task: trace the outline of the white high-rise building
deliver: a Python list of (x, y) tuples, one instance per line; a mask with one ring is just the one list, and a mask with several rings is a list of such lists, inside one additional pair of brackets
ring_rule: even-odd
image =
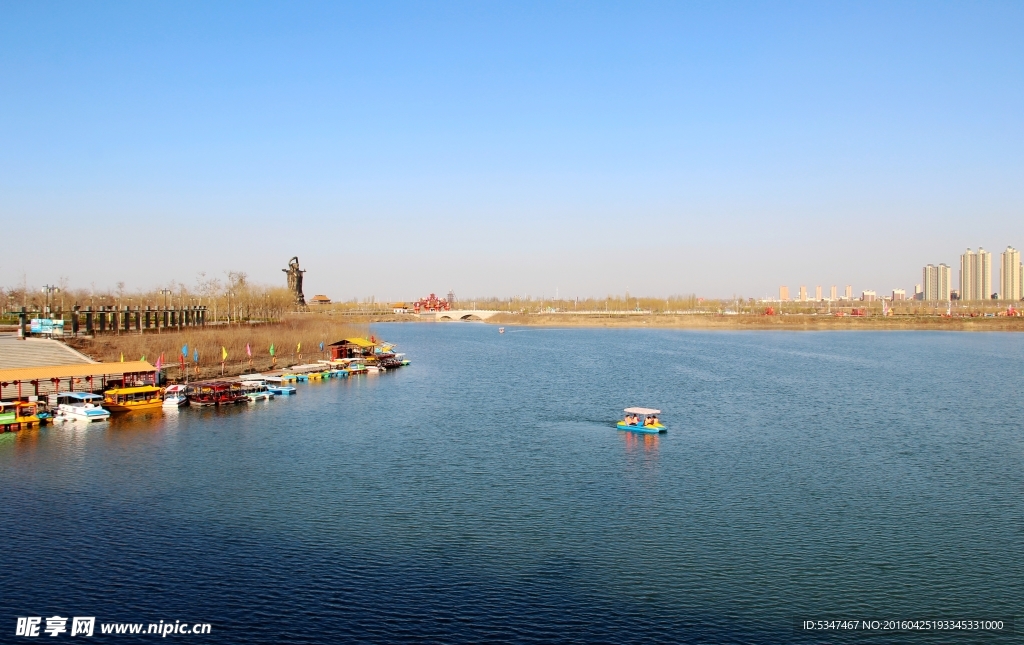
[(1021, 276), (1022, 270), (1020, 254), (1016, 249), (1008, 246), (1006, 250), (1001, 254), (1000, 275), (1000, 299), (1017, 301), (1023, 298)]
[(980, 247), (976, 253), (969, 248), (960, 258), (960, 299), (965, 301), (989, 299), (992, 293), (991, 280), (991, 254)]
[(830, 300), (832, 301), (836, 301), (837, 299), (837, 287), (836, 285), (832, 285), (830, 291)]
[(815, 290), (815, 300), (819, 302), (822, 301), (822, 286), (818, 285)]
[(923, 270), (922, 296), (921, 299), (927, 301), (949, 301), (951, 296), (952, 278), (951, 268), (947, 265), (941, 264), (937, 266), (929, 264)]

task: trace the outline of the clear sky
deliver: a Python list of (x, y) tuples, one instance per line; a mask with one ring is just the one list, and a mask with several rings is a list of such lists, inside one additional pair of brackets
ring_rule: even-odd
[(282, 282), (288, 258), (297, 254), (306, 270), (306, 292), (342, 297), (406, 298), (454, 289), (458, 295), (603, 296), (609, 293), (764, 296), (784, 285), (853, 284), (856, 291), (914, 287), (926, 262), (957, 264), (965, 247), (1024, 248), (1024, 2), (600, 3), (596, 2), (326, 3), (195, 2), (56, 3), (7, 1), (0, 10), (0, 285), (51, 283), (66, 275), (74, 285), (146, 287), (241, 269), (260, 282)]

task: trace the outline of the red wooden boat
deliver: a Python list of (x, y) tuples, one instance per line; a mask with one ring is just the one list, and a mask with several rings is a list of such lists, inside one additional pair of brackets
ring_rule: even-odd
[(247, 401), (241, 384), (236, 382), (210, 382), (192, 385), (188, 397), (192, 405), (204, 406), (227, 405), (242, 403)]

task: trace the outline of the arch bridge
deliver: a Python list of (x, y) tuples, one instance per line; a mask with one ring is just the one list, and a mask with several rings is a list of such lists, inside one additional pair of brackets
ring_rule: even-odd
[(436, 312), (436, 320), (440, 321), (445, 320), (457, 321), (460, 320), (486, 320), (497, 314), (502, 312), (494, 310), (450, 310), (446, 311), (440, 311)]

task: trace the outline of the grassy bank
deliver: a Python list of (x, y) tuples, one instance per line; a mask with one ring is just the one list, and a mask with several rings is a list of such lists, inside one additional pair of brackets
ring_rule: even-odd
[(565, 327), (623, 327), (738, 330), (907, 330), (982, 331), (1024, 331), (1024, 317), (985, 317), (897, 316), (839, 317), (832, 315), (684, 315), (662, 314), (602, 314), (576, 315), (565, 313), (543, 314), (501, 314), (486, 320), (490, 324)]
[[(369, 323), (360, 321), (342, 320), (334, 316), (297, 315), (287, 317), (280, 323), (257, 325), (223, 325), (179, 332), (109, 335), (87, 338), (81, 337), (67, 340), (68, 344), (97, 360), (105, 362), (124, 360), (138, 360), (143, 357), (154, 365), (160, 355), (169, 368), (166, 373), (171, 380), (179, 377), (178, 363), (183, 345), (187, 345), (190, 378), (194, 378), (197, 365), (200, 378), (210, 378), (221, 374), (222, 348), (226, 349), (228, 356), (224, 363), (224, 374), (237, 374), (249, 371), (250, 365), (246, 350), (247, 344), (252, 350), (252, 370), (269, 370), (273, 363), (269, 350), (273, 343), (279, 367), (326, 358), (326, 346), (335, 341), (348, 337), (369, 335)], [(325, 346), (325, 354), (319, 351), (321, 341)], [(197, 350), (199, 358), (198, 364), (193, 360)]]

